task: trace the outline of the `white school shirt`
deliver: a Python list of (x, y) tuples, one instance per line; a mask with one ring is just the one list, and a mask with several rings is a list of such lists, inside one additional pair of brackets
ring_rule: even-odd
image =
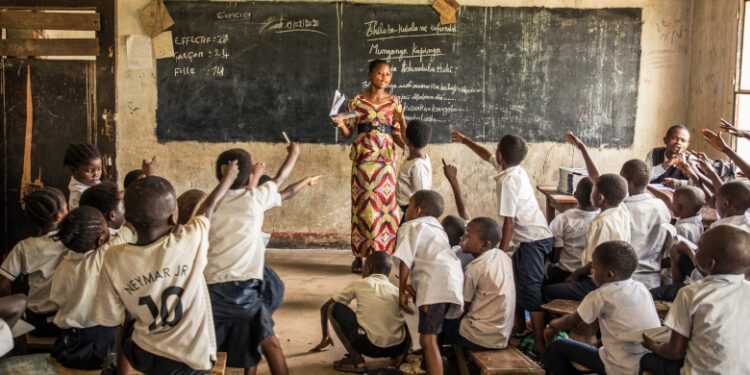
[(714, 228), (716, 226), (724, 224), (732, 224), (741, 228), (746, 231), (750, 231), (750, 213), (746, 212), (744, 214), (732, 216), (721, 218), (717, 220), (711, 224), (710, 228)]
[(464, 278), (460, 260), (450, 246), (447, 235), (436, 218), (429, 216), (424, 216), (406, 222), (398, 230), (396, 248), (393, 255), (411, 269), (409, 278), (416, 291), (416, 303), (417, 307), (439, 303), (449, 303), (462, 306), (464, 302), (462, 290)]
[(461, 336), (476, 344), (487, 348), (498, 349), (505, 348), (511, 335), (514, 321), (516, 293), (513, 273), (512, 260), (504, 251), (497, 249), (490, 249), (481, 254), (467, 266), (464, 283), (464, 298), (470, 305), (467, 312), (461, 320), (459, 332)]
[(499, 173), (494, 177), (496, 181), (498, 216), (513, 218), (515, 224), (511, 246), (516, 246), (523, 242), (532, 242), (553, 237), (536, 199), (533, 187), (526, 171), (520, 166), (513, 166), (503, 170), (493, 155), (489, 160)]
[(662, 249), (668, 232), (660, 225), (671, 222), (671, 212), (664, 202), (648, 194), (644, 193), (627, 197), (624, 201), (631, 215), (631, 244), (639, 259), (638, 267), (632, 276), (634, 280), (642, 282), (649, 289), (661, 286), (661, 269)]
[(555, 248), (562, 248), (558, 262), (558, 266), (565, 271), (572, 272), (580, 267), (581, 259), (583, 253), (586, 247), (586, 237), (591, 223), (600, 211), (587, 211), (576, 208), (565, 211), (554, 218), (550, 224), (550, 229), (553, 234)]
[(70, 250), (64, 255), (52, 280), (50, 295), (50, 301), (57, 305), (58, 310), (54, 318), (53, 323), (62, 329), (77, 328), (88, 328), (98, 325), (91, 320), (91, 312), (95, 299), (100, 272), (105, 254), (113, 247), (133, 242), (136, 237), (133, 231), (129, 227), (124, 227), (105, 244), (98, 248), (84, 253), (80, 253)]
[(703, 219), (701, 214), (683, 219), (678, 219), (675, 225), (676, 230), (678, 235), (684, 237), (694, 244), (698, 244), (704, 232)]
[(61, 242), (53, 239), (58, 231), (53, 231), (41, 236), (31, 237), (21, 241), (12, 249), (0, 267), (0, 274), (12, 281), (23, 274), (27, 274), (29, 283), (28, 308), (32, 311), (38, 313), (47, 313), (55, 311), (56, 305), (50, 301), (50, 288), (55, 271), (67, 250)]
[(420, 158), (416, 158), (404, 161), (399, 171), (396, 186), (396, 201), (399, 206), (404, 206), (408, 205), (410, 199), (413, 194), (420, 190), (430, 190), (432, 187), (432, 170), (430, 157), (426, 154), (424, 159)]
[(244, 188), (230, 190), (212, 215), (209, 236), (208, 264), (205, 271), (206, 280), (208, 284), (255, 279), (263, 280), (263, 272), (265, 248), (263, 233), (261, 230), (264, 220), (265, 211), (280, 206), (282, 201), (276, 183), (269, 181), (257, 187), (248, 190)]
[(400, 344), (404, 341), (406, 333), (404, 316), (400, 313), (398, 287), (390, 282), (387, 275), (373, 274), (350, 284), (333, 296), (334, 301), (347, 305), (356, 298), (357, 304), (356, 314), (358, 323), (365, 331), (369, 340), (375, 345), (382, 348), (387, 348)]
[(208, 289), (203, 274), (207, 262), (208, 242), (210, 222), (206, 216), (199, 215), (180, 228), (148, 245), (140, 246), (128, 244), (111, 248), (104, 257), (91, 318), (97, 324), (110, 327), (121, 325), (128, 316), (136, 319), (132, 339), (139, 347), (148, 352), (183, 363), (196, 370), (210, 370), (216, 358), (216, 346), (213, 317)]
[(638, 373), (640, 358), (648, 352), (640, 342), (630, 342), (617, 340), (617, 335), (623, 332), (630, 332), (661, 326), (651, 294), (643, 284), (632, 279), (618, 281), (606, 283), (590, 293), (585, 297), (577, 309), (578, 313), (584, 322), (590, 324), (598, 319), (601, 333), (602, 346), (599, 350), (599, 355), (605, 367), (606, 373), (610, 375), (630, 375)]
[(7, 323), (2, 319), (0, 319), (0, 356), (4, 355), (13, 349), (14, 345), (14, 342), (11, 329)]
[(615, 207), (601, 211), (591, 222), (586, 237), (586, 248), (581, 259), (581, 266), (585, 266), (592, 261), (592, 256), (595, 249), (598, 245), (604, 242), (618, 240), (629, 242), (631, 238), (630, 221), (630, 214), (627, 207), (622, 203)]
[(685, 375), (696, 374), (714, 374), (719, 375), (738, 374), (750, 374), (750, 362), (746, 359), (749, 353), (747, 341), (750, 336), (750, 323), (748, 319), (747, 301), (750, 300), (750, 284), (743, 275), (711, 275), (705, 277), (702, 282), (684, 287), (680, 290), (666, 317), (664, 324), (676, 332), (688, 338), (687, 350), (681, 374)]
[(69, 212), (79, 207), (79, 203), (82, 193), (90, 187), (90, 186), (80, 182), (71, 176), (71, 178), (68, 187), (69, 193), (68, 206)]

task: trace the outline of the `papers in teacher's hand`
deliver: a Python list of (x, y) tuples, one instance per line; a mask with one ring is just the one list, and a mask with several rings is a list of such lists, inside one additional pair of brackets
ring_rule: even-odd
[(664, 223), (660, 226), (663, 228), (669, 233), (672, 238), (679, 242), (683, 242), (694, 252), (698, 250), (698, 246), (683, 236), (679, 235), (675, 226), (668, 223)]
[(665, 326), (658, 327), (642, 330), (627, 332), (622, 332), (617, 335), (617, 339), (620, 341), (633, 342), (643, 342), (643, 336), (644, 332), (647, 336), (658, 342), (669, 342), (671, 335), (671, 329)]
[(336, 89), (334, 96), (331, 108), (329, 115), (330, 117), (334, 117), (338, 116), (341, 120), (345, 120), (357, 117), (357, 112), (353, 111), (339, 114), (339, 110), (346, 100), (346, 96), (342, 93)]

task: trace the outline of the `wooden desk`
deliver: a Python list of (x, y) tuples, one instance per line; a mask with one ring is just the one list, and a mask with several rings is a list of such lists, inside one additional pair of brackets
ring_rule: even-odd
[(557, 191), (557, 187), (549, 185), (540, 185), (536, 188), (546, 197), (546, 210), (545, 214), (548, 222), (552, 221), (556, 215), (556, 211), (562, 212), (577, 207), (578, 202), (574, 196)]

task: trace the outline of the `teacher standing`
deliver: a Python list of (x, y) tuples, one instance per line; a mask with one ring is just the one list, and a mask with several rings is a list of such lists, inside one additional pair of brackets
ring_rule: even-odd
[(396, 172), (395, 167), (397, 156), (395, 145), (403, 148), (402, 128), (405, 124), (403, 116), (403, 108), (398, 98), (385, 91), (391, 82), (392, 72), (389, 63), (383, 60), (375, 60), (369, 63), (368, 76), (370, 83), (367, 89), (350, 100), (348, 104), (348, 110), (357, 112), (357, 117), (344, 121), (340, 116), (334, 117), (334, 123), (344, 136), (348, 138), (354, 134), (355, 128), (357, 134), (351, 148), (352, 172), (351, 181), (352, 215), (351, 244), (355, 259), (352, 264), (352, 272), (361, 273), (363, 259), (374, 251), (386, 251), (392, 255), (395, 246), (396, 234), (399, 226), (400, 214), (395, 197)]

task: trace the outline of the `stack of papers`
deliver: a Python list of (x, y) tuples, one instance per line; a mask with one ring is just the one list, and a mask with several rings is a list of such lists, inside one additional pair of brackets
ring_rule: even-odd
[[(336, 90), (334, 96), (329, 114), (330, 117), (334, 117), (339, 115), (339, 111), (341, 107), (344, 103), (346, 99), (346, 96), (338, 90)], [(357, 117), (357, 112), (351, 111), (352, 112), (347, 112), (341, 115), (341, 119), (344, 120), (351, 118)]]

